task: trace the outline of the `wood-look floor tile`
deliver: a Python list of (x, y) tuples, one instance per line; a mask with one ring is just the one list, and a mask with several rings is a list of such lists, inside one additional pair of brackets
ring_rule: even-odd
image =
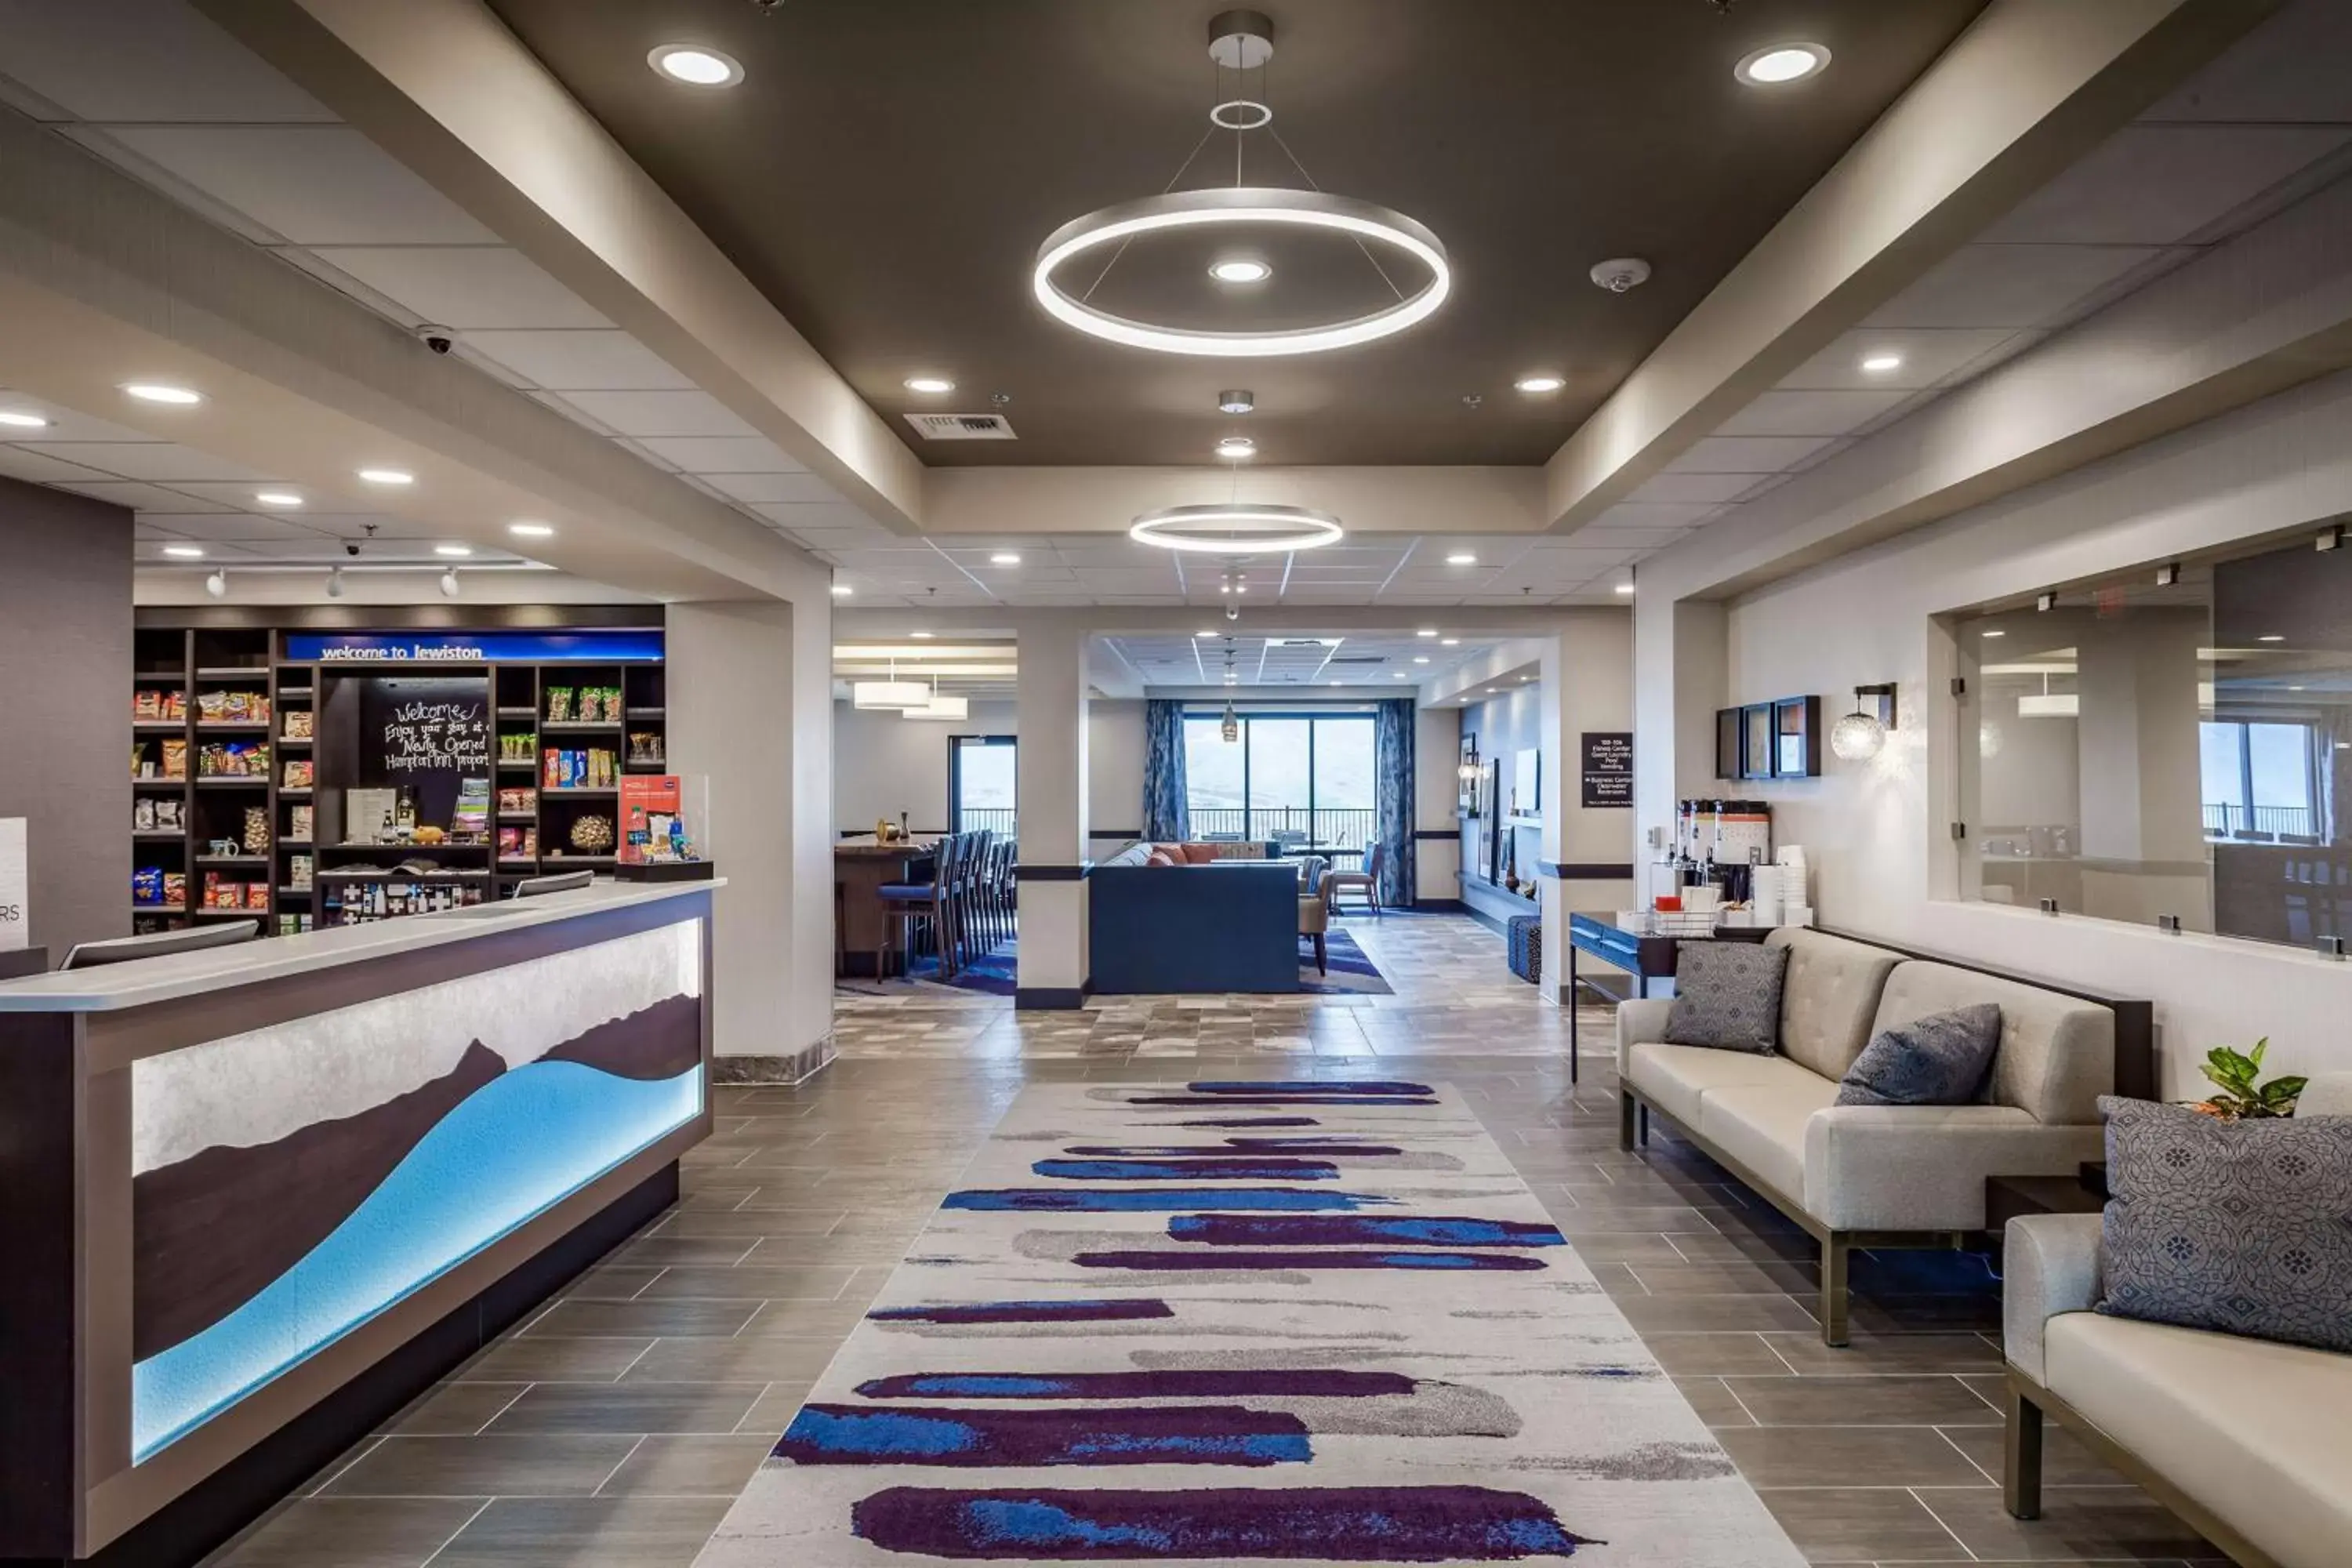
[(433, 1568), (689, 1568), (724, 1514), (729, 1500), (716, 1498), (625, 1497), (570, 1500), (498, 1500), (467, 1524), (433, 1561)]
[(1897, 1488), (1843, 1488), (1760, 1489), (1759, 1496), (1811, 1564), (1925, 1563), (1971, 1560), (1966, 1548), (1911, 1491)]
[(1740, 1378), (1732, 1387), (1762, 1426), (1999, 1426), (2001, 1415), (1954, 1376), (1899, 1375), (1809, 1377), (1787, 1376)]
[(383, 1428), (387, 1432), (423, 1435), (462, 1436), (478, 1432), (524, 1392), (528, 1384), (520, 1382), (500, 1383), (476, 1381), (441, 1384), (419, 1398)]
[(761, 1383), (622, 1383), (614, 1384), (544, 1384), (531, 1385), (484, 1429), (489, 1434), (593, 1433), (730, 1435), (766, 1386)]
[(1807, 1375), (1843, 1375), (1919, 1373), (1983, 1373), (1999, 1371), (2003, 1363), (2000, 1352), (1979, 1335), (1965, 1333), (1876, 1334), (1855, 1331), (1845, 1348), (1825, 1346), (1817, 1333), (1770, 1333), (1768, 1342), (1798, 1373)]
[(730, 1339), (683, 1338), (659, 1340), (629, 1368), (623, 1383), (660, 1382), (814, 1382), (840, 1347), (839, 1337), (796, 1338), (779, 1335), (747, 1335)]
[(688, 1266), (667, 1268), (643, 1288), (643, 1299), (648, 1302), (682, 1300), (832, 1300), (840, 1295), (856, 1271), (849, 1267), (774, 1268), (747, 1267), (724, 1268)]
[(1837, 1487), (1850, 1484), (1857, 1476), (1866, 1476), (1878, 1485), (1962, 1487), (1985, 1483), (1977, 1468), (1932, 1427), (1760, 1426), (1717, 1433), (1743, 1476), (1755, 1487)]
[(453, 1382), (520, 1384), (541, 1381), (610, 1382), (617, 1378), (656, 1342), (649, 1336), (572, 1337), (552, 1336), (508, 1338), (491, 1345), (453, 1375)]
[(749, 1300), (661, 1300), (618, 1302), (593, 1300), (566, 1300), (556, 1303), (520, 1331), (521, 1337), (572, 1336), (604, 1337), (639, 1336), (732, 1335), (743, 1328), (759, 1310), (760, 1302)]
[(773, 1447), (773, 1438), (758, 1436), (650, 1436), (644, 1438), (598, 1491), (601, 1497), (713, 1497), (730, 1500), (740, 1491)]
[(628, 1458), (638, 1441), (636, 1435), (541, 1434), (517, 1436), (494, 1433), (478, 1436), (392, 1436), (335, 1478), (320, 1493), (327, 1497), (589, 1496)]
[(1791, 1331), (1812, 1325), (1815, 1321), (1806, 1308), (1790, 1297), (1768, 1295), (1733, 1295), (1726, 1296), (1620, 1296), (1615, 1303), (1638, 1331)]
[(488, 1504), (488, 1497), (457, 1499), (308, 1499), (290, 1503), (262, 1521), (226, 1550), (209, 1560), (208, 1568), (420, 1568)]
[(1982, 1487), (1969, 1489), (1921, 1489), (1919, 1498), (1962, 1542), (1982, 1561), (2006, 1563), (2041, 1563), (2063, 1557), (2138, 1563), (2153, 1559), (2190, 1559), (2218, 1555), (2195, 1532), (2137, 1487), (2045, 1489), (2042, 1518), (2020, 1522), (2007, 1515), (1998, 1488)]

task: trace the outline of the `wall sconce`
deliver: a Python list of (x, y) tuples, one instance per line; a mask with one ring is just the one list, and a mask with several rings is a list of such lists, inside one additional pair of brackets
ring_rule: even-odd
[(1876, 755), (1883, 749), (1888, 731), (1895, 727), (1895, 684), (1889, 683), (1855, 687), (1856, 711), (1839, 720), (1829, 737), (1832, 752), (1841, 759), (1851, 762), (1865, 761)]
[(1482, 774), (1482, 763), (1476, 746), (1475, 735), (1465, 737), (1465, 747), (1457, 771), (1458, 780), (1466, 786), (1478, 782)]

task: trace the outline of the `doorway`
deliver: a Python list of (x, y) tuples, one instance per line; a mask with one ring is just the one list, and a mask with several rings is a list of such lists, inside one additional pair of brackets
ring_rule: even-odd
[(1007, 838), (1017, 838), (1016, 785), (1017, 738), (1011, 735), (957, 735), (949, 741), (949, 830), (959, 833), (987, 829)]

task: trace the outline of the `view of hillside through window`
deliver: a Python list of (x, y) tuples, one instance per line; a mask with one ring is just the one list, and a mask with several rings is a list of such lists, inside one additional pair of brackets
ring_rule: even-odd
[(1195, 837), (1274, 838), (1361, 848), (1371, 837), (1376, 799), (1373, 721), (1369, 715), (1315, 718), (1274, 715), (1244, 717), (1239, 742), (1224, 742), (1217, 714), (1195, 714), (1185, 720), (1187, 797), (1192, 830)]

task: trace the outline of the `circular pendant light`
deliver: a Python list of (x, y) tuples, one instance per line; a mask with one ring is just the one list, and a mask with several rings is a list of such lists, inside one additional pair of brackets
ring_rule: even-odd
[[(1410, 328), (1442, 309), (1452, 289), (1452, 274), (1444, 247), (1431, 231), (1407, 216), (1373, 204), (1319, 192), (1263, 187), (1241, 187), (1174, 193), (1105, 208), (1061, 226), (1041, 246), (1033, 272), (1033, 289), (1041, 306), (1066, 325), (1108, 342), (1162, 353), (1211, 357), (1257, 358), (1327, 352), (1377, 341)], [(1072, 259), (1150, 234), (1267, 226), (1338, 234), (1397, 251), (1420, 262), (1430, 274), (1422, 289), (1382, 310), (1316, 327), (1258, 331), (1217, 331), (1156, 324), (1103, 310), (1062, 287), (1055, 275)]]
[(1131, 522), (1129, 537), (1139, 542), (1177, 551), (1229, 555), (1287, 552), (1318, 548), (1339, 542), (1345, 534), (1339, 520), (1330, 514), (1301, 506), (1235, 502), (1165, 507), (1138, 515)]

